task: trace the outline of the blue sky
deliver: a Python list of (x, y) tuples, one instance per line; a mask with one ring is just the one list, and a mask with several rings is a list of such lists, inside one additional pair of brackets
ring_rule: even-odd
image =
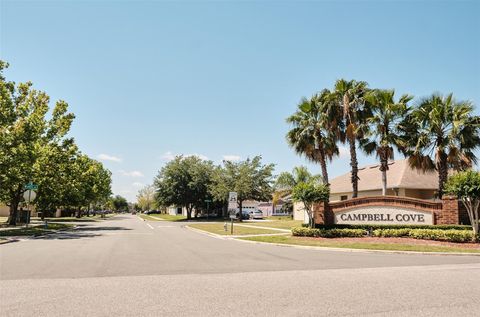
[[(288, 128), (284, 118), (294, 112), (300, 98), (332, 86), (337, 78), (365, 80), (374, 88), (395, 88), (397, 92), (422, 96), (435, 92), (452, 92), (460, 99), (468, 99), (480, 105), (480, 1), (405, 1), (309, 2), (285, 1), (241, 2), (83, 1), (27, 2), (2, 0), (0, 6), (0, 57), (10, 63), (6, 78), (19, 82), (30, 80), (36, 87), (49, 93), (53, 100), (66, 99), (77, 118), (71, 131), (83, 152), (104, 162), (113, 174), (113, 191), (133, 201), (140, 186), (150, 183), (160, 168), (175, 154), (198, 154), (219, 163), (224, 156), (244, 158), (262, 155), (266, 163), (275, 163), (277, 173), (307, 162), (294, 154), (284, 140)], [(349, 172), (348, 155), (343, 155), (329, 166), (331, 177)], [(360, 164), (374, 163), (375, 157), (359, 156)], [(308, 164), (312, 171), (319, 172), (319, 166)]]

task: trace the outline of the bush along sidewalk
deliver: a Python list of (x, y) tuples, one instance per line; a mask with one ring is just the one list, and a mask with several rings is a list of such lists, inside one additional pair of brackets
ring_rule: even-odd
[(402, 228), (400, 229), (377, 229), (372, 232), (372, 235), (376, 237), (408, 237), (417, 239), (432, 240), (440, 241), (457, 242), (465, 243), (466, 242), (473, 242), (478, 241), (478, 236), (475, 235), (473, 231), (469, 230), (459, 230), (453, 229), (449, 230), (433, 229), (418, 229)]
[[(424, 229), (447, 230), (453, 230), (451, 229), (460, 230), (465, 230), (472, 231), (472, 227), (469, 225), (409, 225), (393, 224), (387, 225), (389, 224), (380, 224), (376, 225), (372, 224), (344, 224), (322, 225), (318, 225), (317, 223), (316, 228), (321, 229), (363, 229), (367, 230), (384, 229)], [(302, 224), (303, 227), (308, 227), (308, 224)]]
[(376, 229), (370, 232), (365, 229), (335, 228), (327, 229), (296, 227), (292, 229), (292, 236), (309, 237), (338, 238), (345, 237), (362, 237), (370, 235), (376, 237), (405, 237), (418, 239), (465, 243), (478, 241), (478, 237), (476, 237), (472, 230), (442, 229), (427, 229), (405, 228), (400, 228), (390, 229), (392, 228)]
[(297, 227), (293, 227), (292, 230), (292, 236), (315, 237), (333, 238), (342, 237), (362, 237), (368, 234), (368, 231), (364, 229), (347, 229), (349, 228), (341, 229), (323, 229), (313, 228)]

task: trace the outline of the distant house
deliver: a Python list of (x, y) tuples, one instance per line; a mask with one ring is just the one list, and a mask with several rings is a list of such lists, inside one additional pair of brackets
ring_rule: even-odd
[[(409, 166), (408, 161), (404, 159), (389, 162), (389, 169), (387, 172), (387, 195), (408, 197), (427, 200), (435, 200), (438, 186), (438, 174), (434, 171), (427, 172), (423, 173), (421, 170), (413, 169)], [(382, 178), (378, 163), (359, 168), (358, 197), (375, 196), (382, 196)], [(352, 195), (351, 172), (342, 175), (330, 180), (330, 202), (352, 199)], [(294, 203), (294, 219), (299, 220), (306, 220), (307, 217), (303, 208), (302, 204)]]
[(175, 206), (171, 206), (167, 208), (167, 214), (172, 215), (182, 215), (186, 217), (187, 215), (187, 209), (184, 207)]
[(8, 217), (10, 214), (10, 210), (8, 206), (1, 204), (0, 205), (0, 217)]
[(262, 202), (258, 203), (258, 210), (262, 211), (263, 215), (266, 217), (278, 215), (286, 215), (286, 214), (282, 208), (286, 201), (288, 201), (290, 196), (289, 197), (282, 199), (284, 200), (279, 200), (275, 206), (274, 207), (272, 202)]

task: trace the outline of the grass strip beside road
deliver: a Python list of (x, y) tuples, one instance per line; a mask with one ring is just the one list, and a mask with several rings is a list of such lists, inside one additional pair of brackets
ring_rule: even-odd
[[(230, 223), (227, 224), (227, 232), (224, 228), (224, 223), (210, 223), (208, 224), (190, 224), (189, 227), (216, 234), (228, 236), (232, 235), (231, 230)], [(274, 230), (255, 228), (247, 227), (243, 227), (234, 222), (233, 229), (233, 235), (241, 235), (264, 234), (278, 234), (279, 232)]]
[(54, 232), (60, 230), (70, 229), (74, 227), (74, 225), (68, 224), (50, 223), (46, 229), (43, 225), (29, 226), (28, 228), (24, 227), (20, 227), (8, 229), (0, 230), (0, 236), (4, 237), (15, 236), (36, 236), (40, 235)]
[[(187, 218), (185, 216), (179, 215), (157, 214), (153, 214), (149, 215), (145, 214), (140, 214), (140, 213), (137, 215), (143, 219), (151, 221), (162, 221), (162, 220), (167, 221), (185, 221)], [(161, 220), (158, 219), (159, 218), (161, 218)]]
[[(102, 219), (102, 216), (98, 214), (94, 216), (86, 216), (86, 215), (79, 218), (75, 217), (49, 217), (44, 219), (46, 219), (48, 223), (55, 222), (94, 222), (100, 220), (106, 220), (116, 215), (114, 214), (106, 214)], [(32, 217), (32, 220), (37, 220), (42, 221), (41, 218), (37, 217)]]
[[(291, 229), (294, 227), (299, 227), (302, 225), (303, 221), (295, 220), (291, 220), (289, 216), (289, 219), (282, 220), (278, 220), (259, 222), (245, 222), (245, 224), (264, 227), (268, 227), (282, 229)], [(275, 217), (273, 218), (277, 218), (279, 217)]]
[(379, 243), (357, 242), (347, 241), (343, 242), (338, 240), (330, 241), (327, 239), (317, 239), (289, 236), (261, 236), (257, 237), (252, 237), (240, 238), (244, 240), (291, 245), (310, 246), (320, 247), (341, 248), (375, 250), (402, 251), (431, 252), (463, 253), (480, 253), (480, 249), (472, 249), (457, 247), (422, 244), (408, 244), (386, 243)]

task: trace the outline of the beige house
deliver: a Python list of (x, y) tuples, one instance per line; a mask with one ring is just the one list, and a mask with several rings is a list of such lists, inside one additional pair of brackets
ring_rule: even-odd
[[(408, 197), (429, 200), (434, 200), (436, 197), (436, 193), (438, 186), (438, 174), (434, 171), (424, 173), (420, 170), (410, 168), (408, 161), (406, 159), (402, 160), (391, 161), (387, 173), (387, 195)], [(378, 163), (359, 168), (358, 197), (375, 196), (382, 196), (382, 178)], [(352, 198), (351, 172), (342, 175), (330, 180), (330, 202), (345, 200)], [(294, 219), (308, 221), (307, 216), (303, 208), (303, 204), (294, 203)]]
[(10, 210), (8, 206), (1, 204), (0, 205), (0, 217), (8, 217), (10, 213)]
[[(387, 173), (387, 195), (408, 197), (431, 200), (435, 198), (435, 194), (438, 187), (438, 174), (434, 171), (424, 173), (420, 170), (410, 168), (407, 159), (401, 160), (391, 161)], [(382, 182), (381, 173), (379, 169), (379, 163), (359, 168), (358, 197), (382, 195)], [(352, 199), (352, 192), (351, 175), (350, 172), (330, 180), (330, 202)]]

